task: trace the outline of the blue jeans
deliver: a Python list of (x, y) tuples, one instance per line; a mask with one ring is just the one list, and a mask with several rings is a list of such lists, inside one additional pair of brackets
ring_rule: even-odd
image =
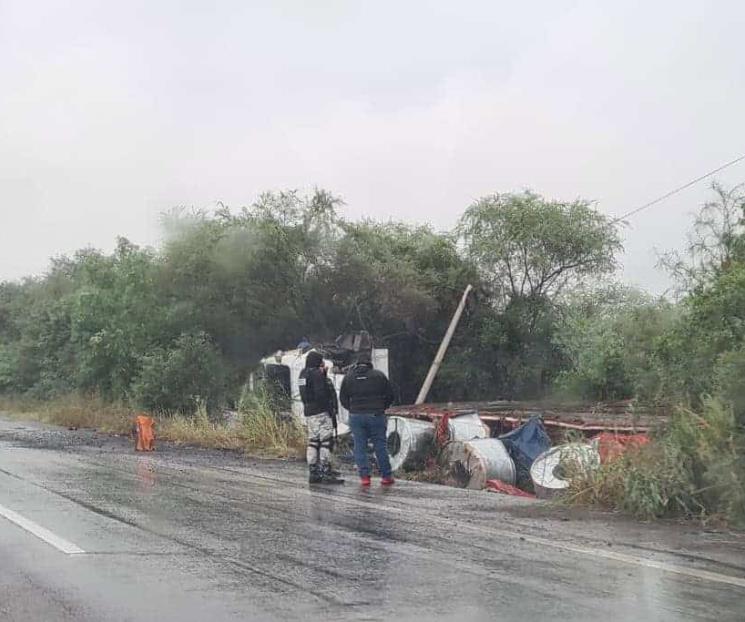
[(354, 456), (360, 477), (370, 475), (370, 466), (367, 453), (368, 440), (372, 440), (375, 454), (382, 477), (391, 477), (391, 469), (387, 446), (386, 432), (387, 428), (387, 417), (383, 415), (376, 415), (368, 413), (350, 413), (349, 422), (354, 441)]

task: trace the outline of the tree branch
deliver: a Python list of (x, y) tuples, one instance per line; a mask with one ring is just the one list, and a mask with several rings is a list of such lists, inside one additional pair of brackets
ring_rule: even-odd
[(521, 290), (520, 294), (524, 296), (524, 286), (525, 280), (526, 278), (530, 287), (531, 294), (535, 293), (535, 288), (529, 273), (529, 266), (528, 262), (527, 249), (524, 244), (522, 248), (523, 256), (524, 274), (523, 285), (521, 286)]
[(513, 294), (516, 295), (516, 291), (514, 278), (512, 272), (511, 264), (509, 258), (508, 253), (505, 259), (505, 263), (507, 268), (507, 272)]

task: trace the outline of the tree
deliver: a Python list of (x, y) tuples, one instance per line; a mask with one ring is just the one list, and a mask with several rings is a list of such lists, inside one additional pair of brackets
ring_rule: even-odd
[(459, 223), (458, 230), (468, 257), (478, 265), (485, 279), (491, 284), (498, 299), (502, 305), (515, 298), (532, 299), (540, 297), (552, 298), (569, 284), (589, 275), (598, 275), (611, 272), (616, 266), (615, 255), (622, 247), (616, 225), (584, 200), (577, 200), (571, 203), (548, 200), (530, 191), (519, 194), (495, 194), (482, 198), (468, 208)]
[[(669, 253), (661, 261), (678, 281), (680, 320), (659, 338), (656, 354), (659, 363), (662, 386), (661, 391), (671, 401), (684, 400), (699, 404), (703, 395), (717, 391), (724, 394), (731, 393), (722, 386), (721, 377), (731, 378), (745, 342), (745, 184), (728, 189), (716, 182), (711, 186), (716, 197), (704, 204), (696, 217), (685, 254)], [(730, 371), (720, 371), (721, 366)]]
[(589, 276), (596, 276), (612, 271), (615, 266), (615, 254), (622, 247), (615, 224), (585, 201), (579, 200), (570, 203), (548, 200), (527, 190), (521, 194), (496, 194), (482, 198), (468, 208), (459, 223), (457, 230), (465, 254), (478, 268), (485, 286), (481, 299), (482, 308), (471, 326), (471, 356), (489, 370), (489, 388), (495, 394), (509, 398), (541, 395), (562, 367), (562, 355), (552, 337), (561, 318), (557, 299), (563, 290)]
[[(453, 236), (433, 231), (429, 226), (412, 226), (401, 223), (379, 223), (364, 221), (355, 223), (342, 223), (343, 235), (335, 242), (333, 263), (317, 283), (318, 293), (331, 303), (325, 308), (329, 324), (339, 332), (363, 329), (369, 331), (380, 345), (390, 348), (391, 372), (402, 402), (413, 401), (434, 355), (435, 350), (465, 286), (469, 283), (478, 284), (478, 276), (472, 266), (460, 256)], [(451, 386), (463, 383), (454, 375), (452, 385), (439, 378), (432, 395), (447, 395)]]
[(716, 196), (714, 200), (709, 201), (704, 204), (695, 219), (692, 231), (688, 234), (688, 243), (683, 256), (675, 250), (662, 256), (660, 264), (668, 270), (677, 282), (678, 294), (703, 287), (736, 260), (745, 261), (745, 243), (743, 235), (745, 231), (745, 184), (741, 184), (728, 189), (715, 180), (711, 187)]
[(566, 367), (557, 375), (555, 387), (567, 397), (594, 400), (614, 400), (636, 397), (655, 398), (659, 385), (655, 356), (658, 337), (674, 326), (678, 316), (672, 304), (630, 287), (612, 283), (606, 286), (572, 291), (562, 302), (561, 318), (553, 339), (561, 351)]

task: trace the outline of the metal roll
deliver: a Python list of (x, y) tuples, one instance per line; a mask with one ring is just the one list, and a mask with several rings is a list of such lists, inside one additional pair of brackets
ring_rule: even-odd
[(598, 467), (600, 463), (599, 451), (590, 444), (580, 443), (569, 443), (554, 447), (537, 457), (530, 469), (530, 473), (536, 494), (540, 498), (551, 498), (569, 487), (572, 473), (581, 473)]
[(451, 418), (448, 422), (448, 442), (464, 442), (476, 439), (489, 438), (490, 431), (487, 425), (480, 420), (479, 414), (475, 412)]
[(516, 471), (514, 463), (502, 442), (495, 438), (482, 438), (463, 442), (452, 443), (450, 452), (451, 472), (456, 480), (465, 488), (474, 489), (484, 489), (487, 480), (496, 479), (514, 486), (516, 479)]
[(434, 427), (432, 423), (401, 417), (389, 416), (387, 426), (387, 442), (391, 465), (394, 472), (404, 468), (410, 468), (416, 466), (417, 461), (423, 459), (432, 446), (434, 435)]

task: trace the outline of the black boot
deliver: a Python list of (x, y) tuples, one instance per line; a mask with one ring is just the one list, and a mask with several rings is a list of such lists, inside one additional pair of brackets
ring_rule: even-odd
[(330, 464), (327, 463), (321, 466), (321, 472), (322, 482), (325, 484), (344, 484), (344, 479), (339, 477), (340, 474), (332, 469)]
[(309, 465), (309, 484), (318, 484), (323, 482), (322, 472), (320, 467), (317, 463)]

